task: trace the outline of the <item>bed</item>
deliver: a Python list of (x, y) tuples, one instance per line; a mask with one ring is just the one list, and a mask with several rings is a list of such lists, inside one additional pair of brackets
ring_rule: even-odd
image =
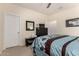
[(79, 56), (79, 37), (77, 36), (63, 35), (53, 34), (55, 35), (48, 35), (37, 37), (34, 41), (32, 45), (33, 51), (36, 56)]

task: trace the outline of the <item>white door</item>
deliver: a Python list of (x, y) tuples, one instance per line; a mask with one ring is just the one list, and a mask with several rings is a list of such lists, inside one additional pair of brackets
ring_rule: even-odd
[(19, 39), (20, 31), (20, 20), (19, 16), (8, 14), (6, 14), (5, 17), (5, 37), (4, 42), (5, 46), (4, 44), (5, 48), (13, 47), (14, 46), (18, 46), (19, 44), (20, 37)]

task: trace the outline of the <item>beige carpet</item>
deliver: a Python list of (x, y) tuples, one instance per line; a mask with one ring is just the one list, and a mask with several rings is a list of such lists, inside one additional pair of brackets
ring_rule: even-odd
[(31, 46), (27, 47), (25, 46), (19, 46), (15, 47), (9, 48), (3, 51), (1, 55), (2, 56), (33, 56), (33, 54)]

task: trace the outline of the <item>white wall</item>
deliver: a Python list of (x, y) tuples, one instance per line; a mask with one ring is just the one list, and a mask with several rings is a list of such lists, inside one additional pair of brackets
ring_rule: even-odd
[[(74, 7), (74, 8), (62, 11), (53, 15), (52, 15), (49, 17), (50, 21), (50, 22), (55, 21), (56, 21), (56, 25), (57, 25), (55, 28), (57, 29), (55, 33), (62, 34), (74, 35), (78, 35), (79, 37), (79, 27), (66, 27), (65, 25), (65, 21), (68, 19), (76, 18), (79, 17), (79, 7)], [(52, 30), (53, 28), (54, 27), (51, 28)], [(50, 32), (51, 32), (51, 31), (50, 30)]]
[[(25, 38), (30, 37), (34, 34), (35, 34), (35, 30), (33, 31), (26, 31), (26, 20), (30, 20), (35, 22), (35, 26), (39, 23), (45, 23), (46, 19), (47, 21), (47, 16), (43, 14), (39, 13), (35, 11), (33, 11), (29, 9), (21, 7), (15, 5), (5, 4), (0, 4), (0, 12), (3, 12), (4, 14), (8, 13), (13, 14), (17, 16), (20, 16), (20, 33), (21, 45), (24, 45), (25, 43)], [(4, 46), (3, 40), (4, 36), (3, 38), (3, 31), (4, 33), (3, 29), (4, 25), (3, 27), (4, 24), (3, 19), (1, 19), (2, 18), (3, 18), (0, 14), (0, 50), (2, 50), (3, 45)]]

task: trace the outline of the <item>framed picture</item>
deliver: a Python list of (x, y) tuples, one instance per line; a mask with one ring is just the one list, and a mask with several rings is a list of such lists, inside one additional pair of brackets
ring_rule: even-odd
[(29, 31), (33, 31), (34, 29), (34, 25), (35, 27), (34, 22), (35, 21), (26, 21), (26, 30)]
[(79, 25), (79, 18), (73, 18), (75, 19), (70, 19), (66, 20), (66, 27), (78, 27)]

